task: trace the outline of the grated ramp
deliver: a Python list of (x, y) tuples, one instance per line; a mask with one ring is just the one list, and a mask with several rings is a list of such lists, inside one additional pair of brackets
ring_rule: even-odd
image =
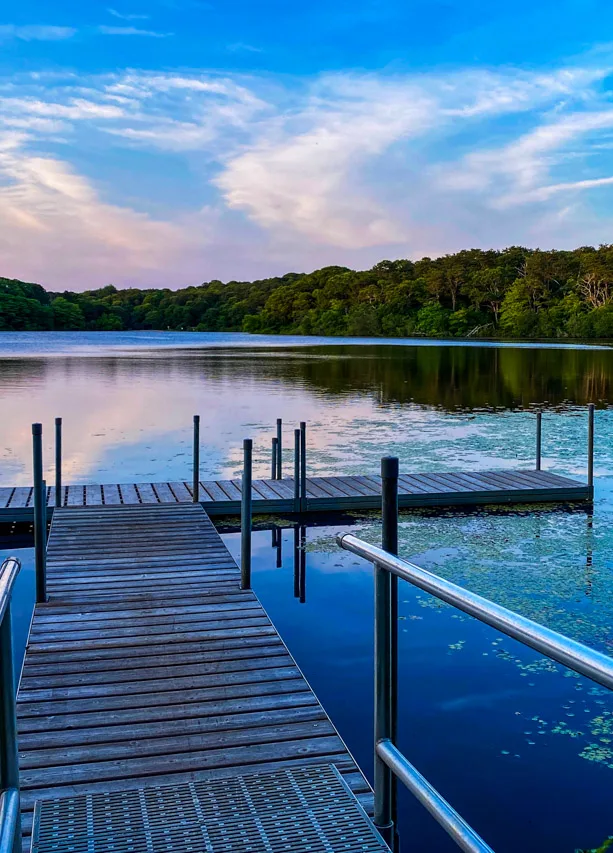
[(152, 787), (47, 800), (37, 803), (33, 830), (32, 853), (209, 853), (370, 853), (390, 853), (373, 825), (333, 765), (328, 764), (239, 776), (225, 780)]

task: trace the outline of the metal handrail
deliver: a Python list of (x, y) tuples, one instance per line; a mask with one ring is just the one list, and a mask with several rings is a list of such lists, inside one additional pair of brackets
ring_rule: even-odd
[(19, 791), (15, 788), (10, 788), (0, 793), (0, 853), (17, 853), (21, 848), (21, 839), (17, 829), (20, 825), (20, 812)]
[(4, 618), (9, 608), (13, 584), (21, 567), (21, 562), (16, 558), (10, 557), (5, 559), (0, 568), (0, 624)]
[(21, 567), (20, 561), (14, 557), (8, 557), (0, 567), (0, 755), (2, 759), (0, 763), (0, 853), (21, 853), (21, 827), (19, 797), (19, 776), (15, 698), (15, 684), (13, 660), (11, 619), (11, 597), (14, 583)]
[(444, 601), (563, 665), (613, 691), (613, 658), (607, 656), (465, 589), (414, 564), (393, 555), (350, 534), (337, 536), (337, 543), (343, 548), (374, 563), (402, 579)]
[[(382, 548), (372, 545), (351, 534), (337, 535), (337, 542), (344, 549), (373, 563), (375, 571), (375, 593), (374, 824), (392, 850), (397, 848), (396, 779), (401, 781), (465, 853), (493, 853), (492, 849), (430, 784), (396, 747), (397, 723), (398, 642), (397, 637), (397, 580), (404, 580), (601, 685), (613, 690), (613, 659), (517, 614), (397, 556), (398, 546), (398, 458), (385, 456), (381, 461), (382, 507)], [(590, 407), (590, 424), (594, 408)], [(589, 431), (593, 437), (593, 425)]]

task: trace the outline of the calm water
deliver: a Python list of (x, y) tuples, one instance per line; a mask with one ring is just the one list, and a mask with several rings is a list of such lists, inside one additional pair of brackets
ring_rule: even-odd
[[(596, 401), (596, 498), (593, 518), (578, 510), (404, 514), (400, 522), (401, 553), (458, 582), (604, 651), (613, 652), (613, 453), (611, 395), (613, 351), (605, 347), (467, 345), (409, 341), (380, 343), (164, 333), (0, 334), (0, 388), (4, 405), (0, 463), (0, 485), (25, 485), (31, 481), (30, 423), (42, 420), (51, 479), (53, 417), (64, 417), (65, 479), (71, 482), (190, 479), (192, 414), (201, 414), (202, 477), (240, 475), (242, 437), (253, 437), (256, 475), (268, 475), (274, 418), (284, 418), (287, 472), (294, 425), (308, 421), (308, 467), (312, 474), (377, 472), (381, 454), (399, 455), (403, 471), (529, 466), (534, 462), (534, 407), (544, 406), (543, 467), (559, 473), (585, 477), (586, 402)], [(576, 848), (598, 846), (613, 829), (613, 700), (603, 691), (402, 584), (400, 610), (401, 668), (400, 747), (499, 853), (572, 853)], [(350, 521), (325, 520), (305, 532), (284, 528), (274, 548), (270, 529), (254, 533), (255, 589), (360, 765), (370, 774), (372, 762), (372, 572), (369, 566), (335, 547), (332, 536)], [(455, 851), (423, 811), (408, 801), (402, 802), (404, 850)], [(3, 554), (18, 549), (25, 561), (15, 602), (16, 644), (23, 646), (32, 605), (33, 577), (28, 539), (2, 539)], [(294, 598), (295, 540), (304, 536), (306, 549), (305, 604)], [(353, 530), (375, 543), (381, 534), (376, 513), (353, 519)], [(226, 543), (237, 554), (237, 534), (227, 533)]]

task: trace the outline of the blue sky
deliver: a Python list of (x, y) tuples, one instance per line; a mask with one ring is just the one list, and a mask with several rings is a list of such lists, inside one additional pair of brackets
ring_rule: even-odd
[(613, 241), (613, 7), (601, 0), (495, 3), (476, 0), (429, 2), (222, 2), (199, 0), (112, 0), (111, 4), (29, 0), (0, 19), (0, 274), (38, 281), (53, 289), (84, 289), (107, 284), (178, 287), (211, 279), (254, 278), (335, 263), (364, 268), (384, 258), (433, 256), (469, 247), (502, 247), (513, 244), (563, 248)]

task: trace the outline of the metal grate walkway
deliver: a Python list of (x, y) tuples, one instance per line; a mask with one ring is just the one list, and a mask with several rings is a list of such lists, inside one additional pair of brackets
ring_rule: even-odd
[(222, 781), (198, 782), (49, 800), (37, 804), (34, 827), (32, 853), (186, 853), (321, 853), (390, 853), (377, 832), (333, 765), (328, 764), (241, 776)]

